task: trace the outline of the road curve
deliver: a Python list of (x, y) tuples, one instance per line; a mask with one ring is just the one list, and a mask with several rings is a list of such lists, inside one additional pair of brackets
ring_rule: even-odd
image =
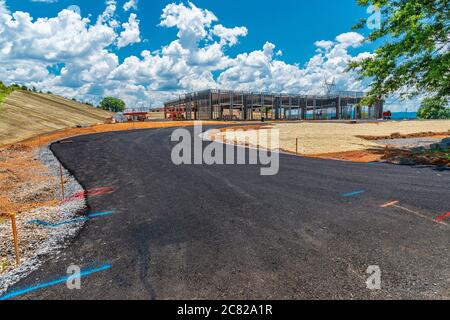
[[(445, 223), (437, 223), (432, 220), (450, 210), (450, 172), (418, 167), (402, 167), (383, 164), (366, 164), (310, 159), (286, 155), (280, 156), (280, 173), (275, 176), (260, 176), (260, 166), (237, 165), (219, 166), (174, 166), (171, 161), (171, 149), (176, 144), (170, 141), (172, 128), (99, 134), (72, 138), (73, 143), (52, 145), (52, 150), (87, 190), (94, 188), (113, 188), (116, 192), (88, 197), (89, 213), (113, 211), (113, 215), (101, 216), (87, 221), (85, 227), (58, 259), (46, 262), (40, 269), (18, 283), (12, 290), (38, 285), (64, 276), (69, 265), (76, 264), (83, 268), (107, 264), (111, 268), (82, 278), (81, 290), (70, 290), (63, 284), (48, 287), (17, 297), (24, 299), (295, 299), (450, 298), (450, 227)], [(382, 290), (368, 290), (366, 283), (368, 266), (377, 266), (381, 269)], [(383, 208), (379, 206), (397, 200), (396, 205)]]

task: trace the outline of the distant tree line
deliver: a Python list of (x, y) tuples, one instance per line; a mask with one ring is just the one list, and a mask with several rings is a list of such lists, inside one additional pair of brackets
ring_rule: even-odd
[[(1, 81), (0, 82), (0, 92), (6, 93), (7, 92), (8, 94), (14, 91), (19, 90), (32, 92), (37, 93), (43, 93), (42, 90), (40, 90), (38, 91), (34, 86), (30, 88), (29, 89), (26, 85), (22, 85), (16, 84), (14, 83), (8, 86), (6, 85)], [(51, 94), (51, 92), (49, 90), (47, 93)]]

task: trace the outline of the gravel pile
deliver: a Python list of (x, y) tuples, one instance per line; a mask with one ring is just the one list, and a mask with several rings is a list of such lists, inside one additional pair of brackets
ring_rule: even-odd
[(408, 138), (404, 139), (395, 139), (381, 140), (377, 140), (376, 142), (381, 145), (385, 145), (401, 149), (427, 148), (429, 148), (433, 145), (438, 144), (442, 141), (442, 138)]
[[(11, 227), (9, 222), (4, 222), (0, 224), (0, 249), (2, 260), (0, 266), (7, 272), (0, 275), (0, 295), (6, 292), (9, 287), (38, 268), (43, 262), (56, 255), (69, 244), (71, 240), (79, 231), (83, 224), (82, 222), (64, 225), (56, 228), (51, 228), (27, 223), (36, 219), (51, 223), (57, 223), (80, 217), (84, 213), (86, 206), (85, 199), (61, 203), (57, 206), (51, 207), (41, 207), (17, 216), (18, 231), (21, 245), (20, 247), (22, 263), (18, 268), (13, 269), (15, 258), (12, 237)], [(59, 162), (48, 148), (41, 148), (36, 153), (36, 159), (40, 161), (49, 169), (47, 174), (54, 177), (59, 177)], [(31, 198), (40, 192), (44, 192), (61, 197), (59, 190), (55, 190), (55, 185), (44, 185), (25, 188), (29, 191), (17, 196)], [(64, 169), (64, 182), (66, 195), (71, 195), (83, 191), (81, 185)]]

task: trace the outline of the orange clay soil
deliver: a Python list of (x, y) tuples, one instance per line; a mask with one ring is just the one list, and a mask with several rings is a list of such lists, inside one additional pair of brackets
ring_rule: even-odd
[(21, 145), (16, 145), (8, 148), (0, 149), (0, 216), (7, 216), (12, 213), (19, 213), (45, 206), (55, 206), (59, 204), (59, 201), (54, 199), (54, 195), (52, 191), (57, 189), (57, 179), (49, 175), (47, 167), (34, 158), (35, 153), (32, 148)]
[(333, 153), (318, 154), (310, 155), (305, 156), (311, 158), (316, 158), (333, 160), (348, 161), (365, 163), (374, 162), (378, 162), (382, 160), (384, 156), (384, 152), (379, 150), (367, 150), (363, 151), (353, 151)]
[[(45, 145), (55, 141), (72, 137), (89, 134), (118, 131), (165, 128), (176, 127), (186, 127), (194, 125), (194, 121), (171, 121), (167, 122), (135, 122), (112, 124), (99, 124), (84, 128), (69, 128), (34, 137), (20, 142), (23, 145), (34, 147)], [(234, 122), (203, 121), (202, 125), (214, 125), (233, 124), (236, 122)]]

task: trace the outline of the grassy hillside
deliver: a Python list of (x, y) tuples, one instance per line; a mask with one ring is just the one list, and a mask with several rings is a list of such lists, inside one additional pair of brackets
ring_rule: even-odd
[(16, 90), (20, 89), (21, 88), (17, 85), (13, 85), (9, 86), (4, 85), (3, 82), (0, 81), (0, 104), (4, 101), (9, 94)]
[(42, 94), (18, 90), (9, 94), (0, 105), (0, 145), (14, 143), (40, 134), (75, 126), (102, 123), (111, 115), (110, 113), (99, 109), (54, 95), (48, 94)]

